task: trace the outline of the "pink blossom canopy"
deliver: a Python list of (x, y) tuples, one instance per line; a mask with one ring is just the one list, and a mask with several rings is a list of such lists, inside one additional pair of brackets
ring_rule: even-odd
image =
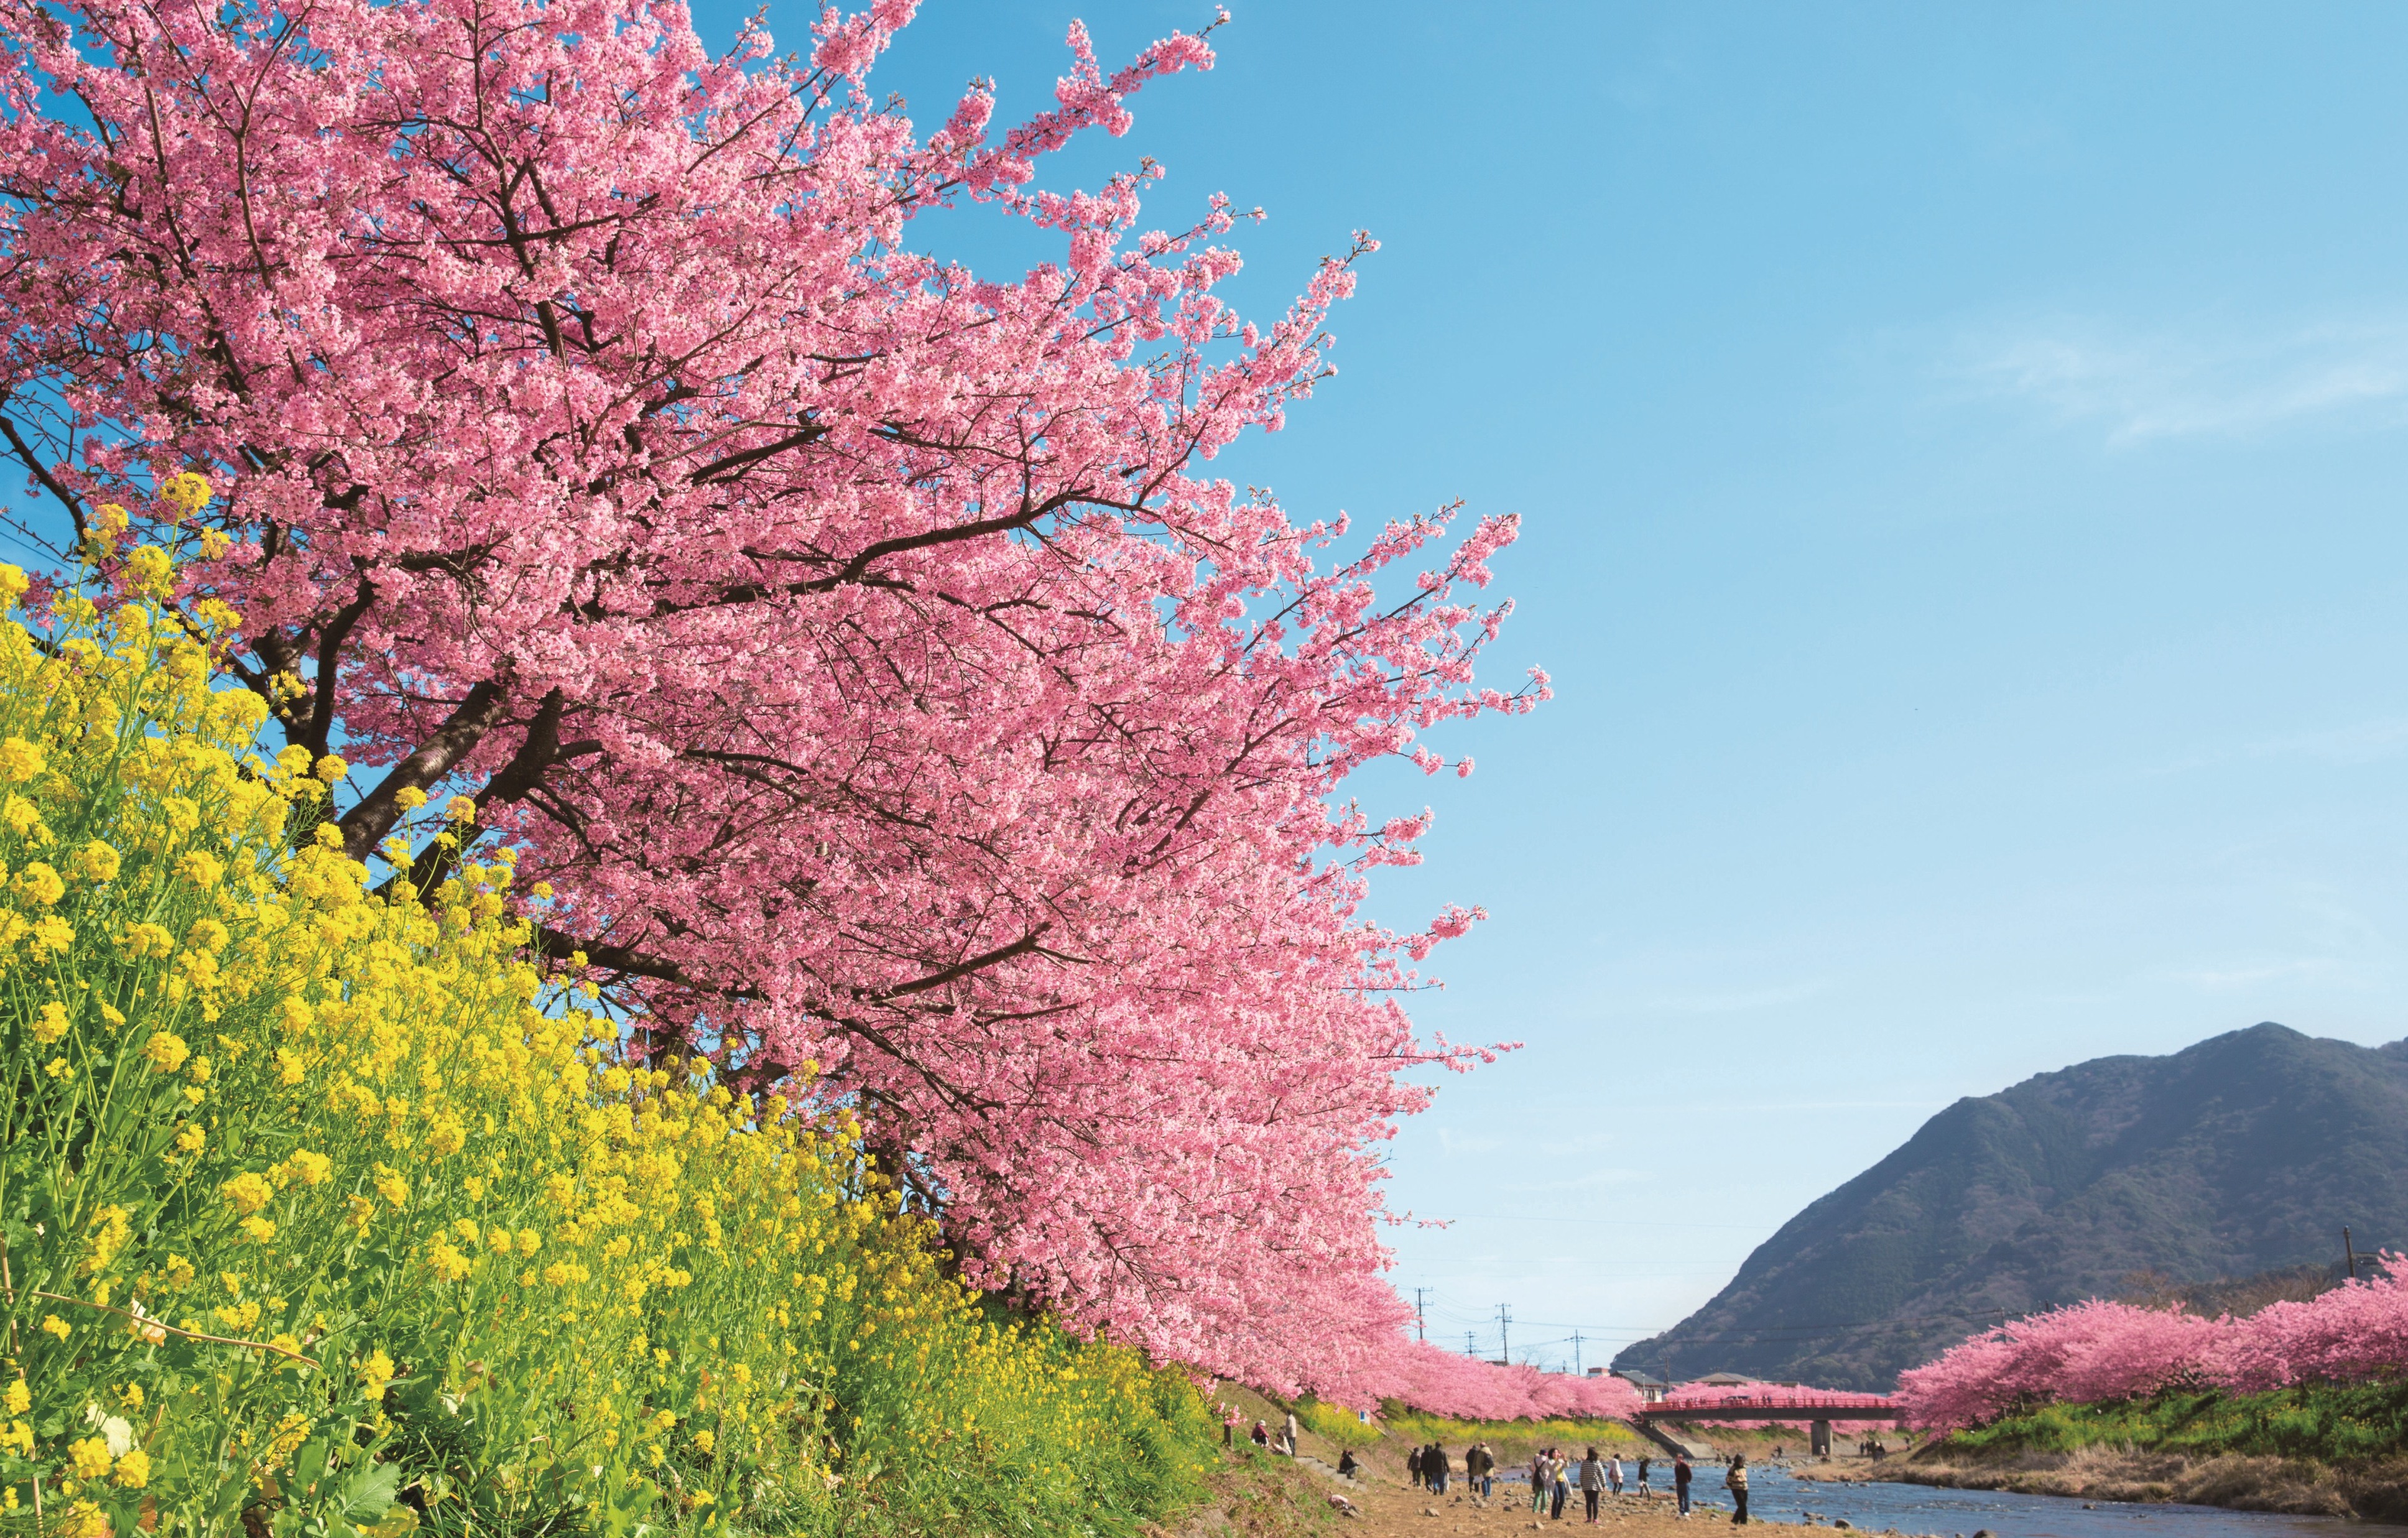
[[(206, 517), (236, 542), (196, 581), (245, 616), (230, 665), (299, 744), (366, 766), (338, 824), (352, 855), (374, 859), (412, 791), (470, 792), (478, 826), (560, 894), (540, 920), (659, 1041), (765, 1084), (816, 1064), (815, 1092), (861, 1106), (881, 1158), (939, 1213), (968, 1274), (1169, 1357), (1274, 1387), (1343, 1380), (1386, 1350), (1400, 1311), (1379, 1273), (1377, 1146), (1426, 1096), (1400, 1073), (1476, 1055), (1419, 1042), (1395, 999), (1426, 949), (1477, 916), (1453, 908), (1420, 932), (1391, 933), (1357, 913), (1372, 868), (1412, 860), (1426, 816), (1375, 822), (1341, 796), (1348, 773), (1385, 755), (1442, 767), (1419, 739), (1439, 723), (1536, 700), (1473, 686), (1470, 662), (1507, 611), (1468, 603), (1514, 524), (1491, 518), (1451, 543), (1448, 512), (1394, 521), (1350, 559), (1324, 556), (1344, 525), (1303, 525), (1206, 468), (1248, 429), (1275, 430), (1327, 370), (1322, 322), (1369, 243), (1325, 264), (1284, 314), (1248, 321), (1214, 292), (1238, 267), (1221, 199), (1188, 228), (1140, 227), (1147, 168), (1078, 194), (1038, 190), (1035, 164), (1083, 128), (1121, 133), (1146, 80), (1213, 63), (1203, 37), (1174, 35), (1107, 75), (1077, 28), (1054, 108), (998, 135), (979, 85), (929, 134), (868, 93), (866, 74), (912, 5), (822, 14), (807, 58), (779, 60), (757, 25), (714, 57), (667, 0), (320, 0), (296, 7), (0, 0), (7, 92), (0, 146), (10, 332), (0, 404), (8, 447), (84, 534), (103, 500), (167, 521), (160, 482), (196, 468), (220, 491)], [(1003, 281), (913, 253), (911, 220), (965, 202), (1054, 233), (1061, 259)], [(452, 855), (428, 848), (404, 879), (439, 881)]]

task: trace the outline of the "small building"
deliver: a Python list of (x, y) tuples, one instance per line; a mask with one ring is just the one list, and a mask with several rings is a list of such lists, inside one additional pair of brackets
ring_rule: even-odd
[(1702, 1385), (1719, 1387), (1742, 1386), (1754, 1381), (1742, 1375), (1727, 1373), (1715, 1373), (1696, 1380)]
[(1612, 1374), (1630, 1384), (1639, 1394), (1642, 1403), (1656, 1403), (1663, 1401), (1670, 1387), (1665, 1381), (1639, 1370), (1619, 1370)]

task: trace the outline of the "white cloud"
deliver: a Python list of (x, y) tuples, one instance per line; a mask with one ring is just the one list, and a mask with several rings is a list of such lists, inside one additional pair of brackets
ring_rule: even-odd
[(2408, 718), (2391, 717), (2366, 721), (2351, 726), (2266, 740), (2250, 745), (2250, 755), (2258, 757), (2307, 757), (2344, 765), (2365, 764), (2393, 757), (2408, 747)]
[(1449, 1156), (1486, 1154), (1503, 1149), (1506, 1145), (1503, 1139), (1465, 1135), (1446, 1127), (1436, 1128), (1439, 1143), (1442, 1151)]
[(2167, 438), (2258, 436), (2311, 421), (2355, 421), (2386, 426), (2408, 418), (2408, 316), (2386, 316), (2319, 323), (2253, 333), (2206, 328), (2141, 335), (2094, 321), (2066, 320), (1979, 333), (1962, 339), (1943, 371), (1984, 394), (2029, 401), (2064, 421), (2102, 424), (2111, 443), (2126, 445)]

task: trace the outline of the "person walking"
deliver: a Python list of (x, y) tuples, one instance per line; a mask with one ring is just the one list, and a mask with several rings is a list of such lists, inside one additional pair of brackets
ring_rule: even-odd
[(1610, 1459), (1608, 1465), (1609, 1489), (1617, 1499), (1623, 1493), (1624, 1484), (1624, 1472), (1622, 1462), (1617, 1453)]
[(1441, 1445), (1433, 1444), (1425, 1466), (1432, 1474), (1432, 1487), (1434, 1493), (1442, 1497), (1446, 1494), (1450, 1474), (1452, 1471), (1449, 1458)]
[(1417, 1446), (1409, 1450), (1406, 1462), (1409, 1484), (1415, 1487), (1424, 1486), (1423, 1465), (1424, 1452), (1422, 1447)]
[(1650, 1487), (1650, 1475), (1651, 1459), (1643, 1456), (1637, 1460), (1636, 1474), (1636, 1491), (1642, 1500), (1652, 1499), (1652, 1490)]
[(1672, 1476), (1677, 1503), (1677, 1516), (1686, 1518), (1690, 1514), (1693, 1472), (1684, 1455), (1675, 1455)]
[(1528, 1477), (1532, 1499), (1531, 1508), (1535, 1514), (1543, 1510), (1550, 1484), (1546, 1452), (1542, 1449), (1532, 1454)]
[(1735, 1455), (1726, 1479), (1726, 1487), (1733, 1497), (1735, 1507), (1732, 1522), (1736, 1525), (1745, 1525), (1749, 1520), (1748, 1510), (1749, 1482), (1744, 1455)]
[(1599, 1506), (1605, 1485), (1604, 1466), (1595, 1447), (1590, 1445), (1578, 1469), (1579, 1486), (1584, 1498), (1586, 1525), (1596, 1525), (1598, 1519)]
[(1465, 1474), (1470, 1492), (1484, 1502), (1489, 1495), (1494, 1459), (1484, 1442), (1475, 1442), (1467, 1451), (1465, 1461)]

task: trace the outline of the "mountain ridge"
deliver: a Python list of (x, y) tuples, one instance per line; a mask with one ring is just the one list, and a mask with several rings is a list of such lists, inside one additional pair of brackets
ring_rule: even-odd
[(1899, 1372), (2002, 1319), (2092, 1296), (2113, 1296), (2140, 1275), (2175, 1284), (2201, 1284), (2339, 1258), (2342, 1225), (2352, 1226), (2360, 1250), (2408, 1240), (2408, 1040), (2373, 1047), (2311, 1036), (2268, 1021), (2163, 1056), (2123, 1055), (2092, 1059), (1947, 1106), (1879, 1163), (1801, 1210), (1751, 1254), (1718, 1295), (1671, 1330), (1625, 1348), (1613, 1366), (1692, 1376), (1713, 1371), (1860, 1389), (1887, 1389)]

